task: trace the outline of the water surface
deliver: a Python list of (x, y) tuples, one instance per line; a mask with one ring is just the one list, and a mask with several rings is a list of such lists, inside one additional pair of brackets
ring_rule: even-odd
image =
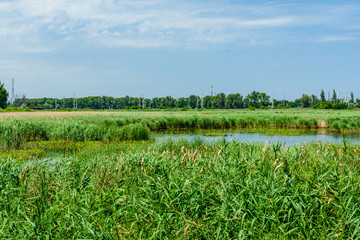
[(240, 142), (249, 142), (266, 143), (285, 142), (289, 146), (300, 144), (304, 144), (310, 142), (315, 142), (320, 141), (326, 143), (335, 143), (342, 144), (345, 138), (349, 144), (360, 144), (360, 134), (345, 134), (347, 135), (328, 133), (321, 133), (317, 132), (294, 136), (280, 135), (271, 135), (263, 133), (236, 132), (235, 132), (220, 133), (224, 136), (209, 136), (202, 133), (171, 134), (160, 134), (155, 136), (156, 141), (163, 141), (167, 139), (179, 140), (181, 139), (190, 140), (200, 139), (207, 142), (215, 142), (224, 139), (230, 141), (234, 140)]

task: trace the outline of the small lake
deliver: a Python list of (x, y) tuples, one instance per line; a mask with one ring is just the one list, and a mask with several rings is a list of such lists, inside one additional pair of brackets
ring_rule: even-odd
[[(196, 133), (174, 134), (160, 134), (155, 136), (156, 141), (163, 141), (168, 139), (177, 140), (183, 139), (191, 141), (196, 139), (200, 139), (207, 142), (214, 142), (225, 139), (228, 141), (234, 140), (240, 142), (270, 143), (274, 143), (279, 141), (284, 142), (289, 146), (292, 146), (298, 144), (304, 144), (308, 142), (314, 142), (321, 141), (325, 143), (334, 143), (343, 144), (343, 138), (345, 138), (349, 144), (360, 144), (360, 134), (349, 134), (341, 135), (343, 134), (323, 133), (311, 133), (293, 136), (283, 135), (271, 135), (264, 133), (240, 132), (227, 132), (225, 133), (221, 133), (222, 136), (209, 136), (208, 137), (209, 133)], [(213, 134), (216, 135), (217, 133)]]

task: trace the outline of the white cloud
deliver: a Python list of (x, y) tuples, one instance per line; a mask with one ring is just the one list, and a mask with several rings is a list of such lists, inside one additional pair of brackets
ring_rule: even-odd
[(15, 78), (15, 92), (20, 95), (24, 93), (29, 97), (38, 97), (49, 96), (62, 97), (65, 92), (68, 96), (75, 92), (77, 96), (96, 95), (106, 94), (100, 90), (107, 86), (112, 86), (107, 91), (112, 91), (115, 89), (120, 89), (138, 84), (144, 84), (149, 81), (138, 73), (122, 69), (117, 64), (115, 67), (108, 63), (107, 66), (98, 66), (85, 62), (79, 62), (68, 64), (64, 64), (35, 59), (22, 59), (0, 58), (0, 68), (1, 76), (0, 81), (5, 84), (8, 90), (11, 86), (11, 79)]
[[(176, 46), (188, 47), (206, 44), (226, 44), (246, 41), (250, 44), (267, 41), (276, 42), (290, 40), (282, 37), (291, 27), (292, 37), (298, 39), (308, 33), (305, 28), (318, 27), (324, 27), (328, 31), (343, 29), (350, 31), (359, 31), (353, 25), (358, 22), (360, 5), (316, 5), (294, 4), (290, 5), (272, 4), (255, 4), (251, 5), (233, 4), (226, 4), (209, 1), (205, 2), (188, 1), (138, 0), (127, 1), (107, 0), (89, 0), (85, 2), (78, 0), (5, 0), (0, 3), (0, 45), (14, 51), (46, 51), (46, 49), (55, 49), (72, 41), (79, 46), (96, 44), (102, 46), (145, 47)], [(318, 40), (320, 36), (314, 36), (313, 40)]]
[(326, 37), (322, 37), (317, 41), (322, 42), (329, 42), (346, 41), (352, 41), (357, 39), (355, 37), (343, 36), (324, 36)]

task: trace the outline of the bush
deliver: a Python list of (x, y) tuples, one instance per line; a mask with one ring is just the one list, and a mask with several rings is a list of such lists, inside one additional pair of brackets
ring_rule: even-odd
[(192, 109), (190, 108), (186, 106), (187, 107), (180, 108), (180, 111), (189, 111), (187, 110)]
[(324, 102), (320, 102), (312, 106), (314, 107), (311, 108), (318, 109), (332, 109), (333, 107), (333, 105), (328, 101)]
[(338, 103), (333, 105), (333, 109), (347, 109), (347, 104), (345, 103)]
[(5, 108), (5, 111), (8, 112), (20, 112), (25, 111), (21, 108), (11, 106), (7, 106), (9, 107)]

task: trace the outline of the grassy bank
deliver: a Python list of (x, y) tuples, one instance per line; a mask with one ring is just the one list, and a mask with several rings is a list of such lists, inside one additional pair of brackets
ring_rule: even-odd
[(101, 141), (124, 140), (146, 140), (150, 139), (150, 131), (144, 123), (130, 123), (119, 126), (112, 126), (108, 125), (102, 121), (91, 120), (87, 121), (84, 119), (50, 119), (44, 120), (28, 118), (29, 119), (5, 119), (1, 121), (0, 130), (0, 147), (3, 149), (20, 149), (26, 142), (39, 141), (73, 141), (77, 142), (82, 141)]
[(74, 113), (66, 114), (46, 112), (5, 115), (0, 118), (0, 147), (4, 149), (20, 149), (24, 142), (53, 140), (54, 141), (100, 141), (123, 140), (145, 140), (150, 138), (150, 132), (177, 131), (217, 130), (266, 129), (295, 129), (299, 130), (314, 129), (324, 129), (336, 132), (360, 132), (360, 113), (355, 110), (345, 110), (341, 111), (331, 110), (288, 110), (230, 111), (197, 111), (181, 112), (177, 111), (123, 112), (93, 112), (89, 113), (83, 112), (78, 115)]
[(360, 213), (358, 207), (359, 201), (359, 146), (315, 143), (285, 148), (281, 143), (270, 145), (219, 142), (212, 144), (206, 144), (200, 141), (191, 142), (181, 141), (177, 142), (169, 141), (161, 143), (142, 142), (137, 144), (125, 142), (121, 144), (96, 142), (54, 160), (22, 163), (6, 160), (0, 162), (0, 234), (2, 238), (64, 239), (239, 239), (299, 239), (330, 239), (334, 238), (351, 239), (359, 237)]

